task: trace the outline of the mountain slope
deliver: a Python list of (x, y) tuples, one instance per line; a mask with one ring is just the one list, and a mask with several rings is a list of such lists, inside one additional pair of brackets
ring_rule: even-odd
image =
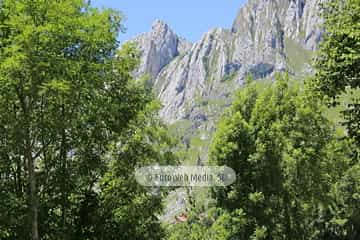
[[(186, 153), (184, 157), (184, 164), (199, 164), (206, 162), (209, 143), (219, 117), (231, 103), (233, 94), (243, 83), (246, 76), (250, 75), (257, 80), (261, 80), (265, 87), (271, 80), (276, 72), (287, 72), (295, 77), (302, 77), (311, 71), (309, 64), (313, 53), (316, 49), (321, 38), (321, 30), (319, 26), (321, 19), (316, 15), (319, 11), (320, 0), (251, 0), (240, 9), (231, 29), (214, 28), (204, 34), (200, 40), (192, 45), (179, 37), (170, 29), (168, 25), (160, 21), (155, 21), (151, 32), (142, 35), (134, 39), (142, 51), (141, 65), (136, 75), (147, 74), (151, 76), (155, 91), (163, 106), (160, 112), (162, 119), (169, 124), (172, 131), (182, 141)], [(175, 214), (174, 209), (181, 211), (185, 208), (185, 197), (178, 196), (182, 203), (170, 203), (165, 215), (171, 218)], [(197, 201), (204, 202), (207, 198), (207, 192), (198, 195), (203, 197)]]
[[(163, 105), (160, 113), (164, 121), (175, 126), (176, 130), (183, 129), (180, 136), (188, 147), (194, 147), (194, 140), (199, 148), (206, 149), (211, 133), (215, 129), (217, 119), (232, 100), (232, 95), (243, 83), (246, 76), (250, 74), (255, 79), (271, 79), (276, 72), (287, 72), (296, 77), (300, 77), (309, 73), (311, 69), (308, 63), (321, 38), (321, 30), (319, 26), (321, 19), (316, 15), (319, 11), (320, 0), (251, 0), (240, 9), (231, 29), (216, 28), (206, 32), (198, 42), (191, 44), (176, 35), (166, 23), (157, 20), (153, 24), (151, 32), (141, 35), (133, 40), (137, 43), (142, 53), (141, 64), (136, 76), (147, 73), (152, 77), (154, 89)], [(197, 159), (198, 151), (194, 151), (193, 160)]]
[(164, 107), (161, 112), (161, 117), (170, 124), (182, 119), (207, 119), (206, 113), (196, 110), (196, 99), (203, 98), (211, 101), (216, 100), (223, 101), (228, 104), (227, 98), (236, 88), (240, 87), (247, 74), (252, 74), (255, 79), (270, 77), (276, 72), (287, 71), (295, 75), (300, 75), (309, 70), (305, 64), (311, 59), (311, 51), (315, 50), (321, 37), (321, 30), (317, 27), (322, 20), (315, 15), (319, 10), (319, 0), (298, 0), (294, 1), (284, 0), (252, 0), (241, 8), (230, 30), (218, 28), (211, 30), (190, 48), (191, 44), (180, 38), (164, 23), (160, 21), (154, 22), (152, 32), (142, 35), (134, 40), (142, 49), (142, 63), (137, 74), (149, 73), (154, 80), (155, 88)]

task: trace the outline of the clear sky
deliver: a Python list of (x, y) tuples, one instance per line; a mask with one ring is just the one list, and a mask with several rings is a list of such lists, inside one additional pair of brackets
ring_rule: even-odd
[(101, 7), (113, 8), (121, 11), (127, 18), (123, 23), (127, 29), (126, 33), (119, 36), (120, 41), (128, 40), (141, 33), (151, 30), (151, 23), (156, 19), (162, 20), (169, 24), (172, 29), (179, 35), (193, 42), (199, 40), (202, 34), (215, 27), (219, 27), (230, 28), (234, 19), (239, 9), (246, 0), (91, 0), (92, 6)]

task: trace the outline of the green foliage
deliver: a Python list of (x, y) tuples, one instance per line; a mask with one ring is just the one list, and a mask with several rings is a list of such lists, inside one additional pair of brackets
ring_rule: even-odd
[(240, 91), (230, 110), (220, 124), (212, 145), (210, 158), (214, 163), (221, 165), (226, 165), (234, 169), (237, 174), (236, 182), (231, 186), (223, 188), (214, 188), (213, 192), (219, 206), (231, 212), (242, 209), (245, 214), (247, 223), (243, 228), (243, 239), (319, 239), (332, 231), (323, 226), (330, 222), (331, 214), (325, 214), (336, 200), (329, 197), (327, 193), (340, 180), (341, 172), (349, 169), (349, 152), (348, 143), (337, 140), (327, 119), (323, 116), (321, 103), (309, 93), (300, 89), (296, 86), (289, 87), (287, 76), (277, 76), (275, 85), (261, 92), (256, 89), (254, 84), (250, 83)]
[[(338, 100), (339, 96), (349, 91), (358, 90), (360, 87), (360, 28), (359, 24), (360, 12), (360, 4), (359, 0), (355, 0), (337, 1), (333, 0), (325, 4), (323, 16), (325, 20), (324, 26), (326, 33), (322, 42), (320, 48), (315, 64), (317, 73), (310, 83), (313, 89), (328, 100), (331, 99), (330, 103), (334, 105), (338, 104)], [(347, 107), (343, 112), (346, 128), (350, 137), (360, 146), (360, 99), (356, 97), (349, 102)]]
[(344, 97), (349, 96), (345, 106), (340, 106), (343, 109), (342, 114), (343, 125), (345, 128), (345, 137), (355, 144), (351, 149), (351, 162), (347, 165), (351, 167), (346, 169), (341, 173), (341, 177), (331, 188), (331, 196), (334, 201), (331, 206), (330, 211), (332, 218), (329, 224), (330, 237), (337, 239), (357, 239), (360, 237), (359, 214), (359, 201), (358, 197), (360, 193), (359, 186), (360, 146), (360, 106), (358, 93), (360, 88), (360, 27), (359, 23), (360, 13), (360, 0), (333, 1), (328, 2), (324, 6), (323, 16), (325, 20), (324, 25), (326, 32), (317, 57), (315, 64), (317, 72), (315, 77), (311, 79), (308, 83), (323, 100), (324, 98), (327, 104), (334, 107), (338, 105)]
[(162, 189), (150, 189), (143, 187), (136, 182), (133, 171), (140, 166), (153, 164), (166, 165), (174, 163), (175, 159), (172, 154), (172, 150), (174, 146), (174, 140), (168, 137), (166, 128), (162, 126), (158, 117), (155, 113), (159, 108), (158, 104), (154, 102), (147, 107), (144, 112), (141, 112), (135, 120), (131, 122), (129, 128), (121, 138), (121, 144), (114, 144), (112, 152), (112, 161), (109, 162), (110, 167), (101, 182), (101, 192), (100, 196), (101, 202), (102, 220), (100, 223), (102, 239), (162, 239), (163, 232), (156, 216), (162, 212), (162, 198), (166, 195), (166, 191)]
[[(21, 1), (2, 0), (0, 7), (0, 239), (8, 240), (71, 239), (189, 239), (193, 240), (212, 239), (339, 239), (354, 240), (360, 237), (360, 169), (359, 165), (360, 127), (360, 104), (355, 93), (360, 88), (360, 4), (359, 0), (331, 1), (326, 4), (323, 12), (325, 33), (315, 64), (318, 73), (308, 83), (315, 92), (303, 91), (296, 85), (290, 86), (288, 76), (277, 76), (275, 85), (257, 84), (250, 78), (246, 79), (245, 86), (237, 95), (232, 106), (221, 121), (211, 147), (210, 162), (231, 167), (237, 172), (237, 181), (229, 187), (212, 189), (218, 208), (205, 209), (196, 204), (187, 221), (169, 226), (164, 230), (158, 220), (167, 190), (160, 188), (149, 188), (138, 185), (134, 178), (134, 170), (144, 165), (175, 163), (177, 158), (173, 155), (175, 143), (156, 114), (160, 107), (151, 94), (151, 85), (146, 79), (134, 81), (131, 74), (139, 63), (139, 54), (131, 43), (118, 48), (117, 36), (122, 29), (120, 13), (109, 9), (100, 10), (93, 8), (84, 0), (45, 1), (41, 0)], [(338, 139), (333, 127), (324, 116), (322, 103), (317, 96), (336, 104), (339, 96), (349, 93), (354, 97), (344, 109), (343, 118), (346, 129), (345, 139)], [(306, 52), (298, 53), (297, 45), (285, 38), (285, 48), (295, 71), (300, 71), (303, 62), (311, 56)], [(188, 142), (190, 161), (200, 160), (199, 153), (207, 149), (207, 141), (202, 138), (201, 130)], [(201, 98), (197, 107), (208, 113), (216, 113), (228, 100)], [(190, 122), (184, 121), (172, 127), (175, 137), (183, 137), (192, 126)], [(203, 60), (210, 73), (214, 71), (217, 58)], [(230, 87), (234, 75), (229, 74), (220, 87)], [(195, 190), (202, 202), (208, 191)]]
[(132, 176), (135, 168), (145, 164), (156, 162), (162, 163), (172, 159), (170, 148), (173, 141), (166, 136), (166, 131), (154, 114), (158, 107), (153, 102), (149, 87), (142, 82), (132, 80), (131, 73), (139, 62), (138, 54), (133, 45), (125, 44), (119, 51), (117, 37), (121, 27), (121, 14), (110, 9), (99, 10), (91, 7), (87, 1), (80, 0), (50, 1), (19, 1), (3, 0), (0, 9), (0, 202), (0, 239), (53, 239), (159, 239), (162, 231), (156, 217), (161, 208), (160, 197), (136, 185)]
[(341, 239), (357, 239), (359, 235), (360, 224), (360, 210), (359, 206), (360, 196), (360, 168), (359, 163), (346, 170), (343, 174), (340, 180), (334, 184), (330, 192), (330, 196), (335, 200), (332, 204), (330, 210), (332, 218), (329, 222), (329, 229), (332, 234), (336, 233), (337, 237), (341, 237)]
[(319, 90), (329, 97), (335, 97), (340, 93), (345, 92), (347, 86), (355, 88), (360, 86), (360, 28), (359, 24), (360, 10), (360, 4), (359, 0), (354, 0), (338, 1), (332, 0), (324, 6), (323, 16), (325, 20), (324, 24), (325, 32), (324, 40), (320, 43), (320, 49), (315, 64), (318, 71), (316, 77), (314, 85)]
[(172, 225), (167, 228), (168, 232), (167, 239), (172, 240), (178, 239), (193, 240), (205, 240), (209, 239), (214, 240), (229, 240), (233, 239), (238, 236), (243, 236), (243, 233), (241, 231), (246, 224), (245, 216), (244, 212), (240, 209), (231, 213), (225, 211), (220, 208), (211, 208), (205, 213), (199, 215), (193, 213), (188, 221), (184, 223), (179, 223)]

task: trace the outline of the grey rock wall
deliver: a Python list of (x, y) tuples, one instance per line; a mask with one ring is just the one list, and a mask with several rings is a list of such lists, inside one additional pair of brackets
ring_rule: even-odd
[(167, 24), (161, 21), (155, 21), (152, 27), (152, 31), (141, 35), (133, 40), (138, 44), (142, 54), (141, 63), (136, 75), (147, 73), (153, 78), (154, 88), (163, 106), (160, 114), (166, 122), (173, 123), (181, 119), (198, 119), (197, 115), (205, 116), (200, 119), (211, 119), (206, 113), (197, 107), (199, 100), (206, 100), (217, 103), (230, 104), (226, 99), (233, 92), (242, 85), (246, 75), (251, 74), (255, 79), (270, 78), (277, 72), (287, 71), (295, 75), (300, 75), (302, 71), (308, 70), (306, 59), (298, 59), (297, 54), (300, 50), (305, 52), (315, 50), (321, 38), (320, 19), (317, 15), (320, 10), (320, 0), (251, 0), (239, 10), (231, 29), (215, 28), (204, 34), (198, 42), (191, 44), (174, 33)]

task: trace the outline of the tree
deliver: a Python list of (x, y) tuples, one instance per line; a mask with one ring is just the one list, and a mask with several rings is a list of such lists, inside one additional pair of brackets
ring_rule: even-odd
[[(333, 166), (345, 166), (348, 159), (346, 142), (338, 142), (329, 122), (322, 113), (321, 102), (312, 97), (307, 91), (301, 90), (296, 83), (290, 83), (287, 76), (277, 76), (274, 85), (260, 92), (253, 82), (240, 91), (231, 108), (221, 122), (214, 138), (210, 154), (211, 161), (219, 165), (226, 165), (234, 169), (237, 174), (236, 182), (232, 185), (222, 188), (213, 188), (214, 196), (218, 202), (218, 206), (232, 212), (242, 210), (245, 216), (246, 225), (242, 229), (244, 239), (318, 239), (327, 229), (323, 226), (329, 219), (324, 219), (324, 211), (330, 207), (327, 194), (333, 185), (339, 178)], [(329, 172), (334, 175), (329, 179)]]
[(153, 102), (147, 105), (146, 109), (138, 114), (137, 118), (130, 122), (129, 127), (123, 134), (120, 139), (120, 144), (115, 144), (111, 152), (112, 156), (109, 162), (109, 167), (104, 177), (101, 182), (100, 205), (101, 206), (100, 221), (96, 224), (101, 227), (102, 239), (112, 240), (113, 239), (132, 239), (136, 240), (159, 239), (163, 239), (165, 234), (157, 217), (162, 213), (162, 201), (167, 194), (166, 189), (145, 187), (138, 184), (135, 180), (134, 172), (137, 168), (156, 164), (161, 165), (167, 165), (175, 163), (176, 159), (172, 152), (175, 146), (176, 141), (169, 136), (165, 127), (161, 122), (157, 113), (161, 106), (157, 102)]
[(360, 192), (360, 172), (359, 168), (360, 164), (360, 101), (358, 92), (360, 87), (360, 4), (360, 0), (352, 0), (338, 1), (332, 0), (324, 5), (323, 17), (325, 21), (323, 25), (325, 31), (324, 38), (321, 44), (315, 64), (316, 70), (316, 74), (309, 83), (317, 94), (329, 104), (336, 105), (340, 96), (347, 94), (352, 96), (352, 98), (343, 111), (343, 124), (346, 128), (346, 138), (353, 142), (351, 150), (352, 154), (351, 161), (347, 164), (347, 168), (342, 172), (341, 177), (332, 188), (331, 196), (334, 200), (331, 213), (332, 217), (330, 233), (343, 239), (358, 239), (360, 236), (360, 228), (359, 224), (360, 220), (359, 200)]
[(220, 208), (211, 208), (206, 212), (200, 215), (194, 212), (191, 212), (190, 217), (187, 222), (182, 223), (178, 223), (174, 225), (168, 226), (168, 232), (167, 239), (172, 240), (180, 239), (191, 240), (204, 240), (208, 239), (217, 240), (225, 240), (236, 239), (236, 237), (243, 237), (240, 239), (245, 239), (242, 230), (246, 224), (246, 218), (244, 213), (241, 209), (230, 213)]
[[(121, 27), (121, 16), (118, 12), (107, 9), (101, 11), (91, 7), (87, 1), (80, 0), (50, 1), (37, 0), (31, 1), (17, 1), (5, 0), (1, 2), (0, 19), (0, 195), (0, 239), (71, 239), (80, 236), (90, 239), (104, 239), (100, 236), (90, 236), (101, 217), (102, 202), (99, 191), (99, 185), (109, 168), (108, 155), (115, 143), (119, 141), (131, 124), (153, 99), (142, 83), (133, 81), (131, 73), (139, 62), (137, 54), (132, 45), (124, 45), (119, 52), (117, 37)], [(148, 217), (155, 219), (155, 212), (149, 212)], [(95, 217), (88, 218), (93, 212)], [(135, 169), (124, 169), (131, 172)], [(146, 191), (138, 191), (140, 195)], [(154, 201), (150, 195), (149, 201)]]
[[(312, 79), (311, 83), (315, 91), (319, 92), (322, 96), (331, 98), (335, 104), (337, 99), (341, 94), (346, 93), (348, 88), (354, 90), (360, 87), (360, 28), (359, 24), (360, 12), (360, 0), (352, 0), (340, 1), (332, 0), (324, 5), (323, 15), (324, 21), (323, 27), (325, 32), (323, 41), (321, 42), (319, 51), (315, 63), (316, 71), (316, 76)], [(345, 123), (350, 137), (354, 139), (360, 147), (360, 127), (359, 123), (360, 117), (360, 108), (359, 99), (355, 98), (352, 103), (349, 103), (348, 108), (344, 111), (345, 119)]]

